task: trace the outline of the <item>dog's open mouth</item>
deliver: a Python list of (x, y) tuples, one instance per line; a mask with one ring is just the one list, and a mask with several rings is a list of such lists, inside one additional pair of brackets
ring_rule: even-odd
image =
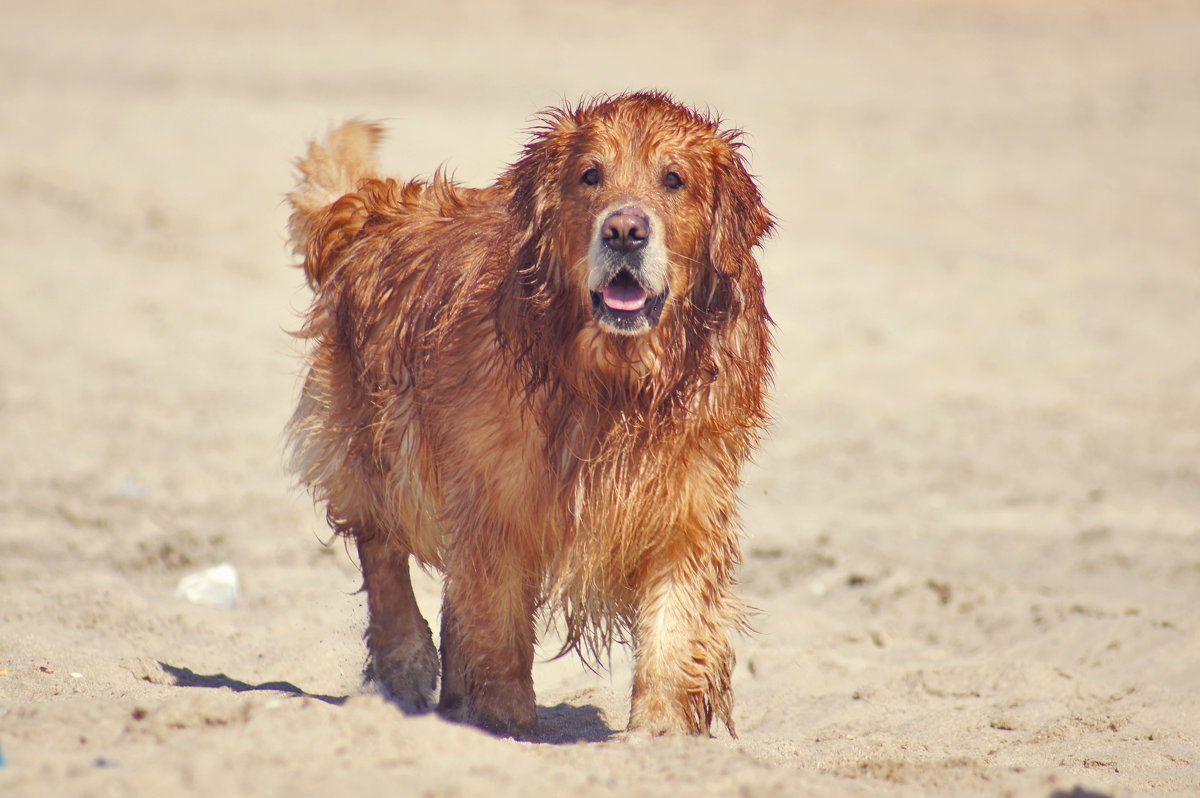
[(591, 292), (594, 318), (604, 327), (618, 333), (635, 334), (648, 330), (657, 324), (665, 302), (665, 295), (652, 296), (628, 270), (622, 268), (601, 290)]

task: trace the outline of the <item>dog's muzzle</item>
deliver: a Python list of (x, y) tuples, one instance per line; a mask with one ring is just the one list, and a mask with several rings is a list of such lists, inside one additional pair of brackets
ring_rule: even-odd
[(667, 297), (665, 252), (660, 240), (654, 236), (650, 217), (636, 206), (628, 206), (612, 212), (603, 218), (591, 250), (591, 293), (593, 316), (600, 325), (611, 332), (622, 334), (637, 334), (647, 331), (657, 324)]

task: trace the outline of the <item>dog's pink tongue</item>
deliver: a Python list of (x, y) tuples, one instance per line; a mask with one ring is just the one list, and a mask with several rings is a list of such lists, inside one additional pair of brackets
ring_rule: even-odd
[(644, 307), (646, 300), (646, 293), (639, 285), (632, 281), (626, 282), (622, 281), (606, 286), (603, 290), (603, 298), (606, 305), (612, 309), (622, 311), (638, 311)]

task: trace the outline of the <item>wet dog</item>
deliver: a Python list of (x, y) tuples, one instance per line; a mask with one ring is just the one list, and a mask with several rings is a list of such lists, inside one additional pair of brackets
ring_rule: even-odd
[[(436, 702), (439, 713), (507, 735), (534, 736), (538, 722), (531, 673), (539, 614), (556, 612), (563, 621), (568, 647), (593, 656), (616, 638), (633, 643), (635, 670), (629, 728), (652, 733), (708, 733), (715, 716), (732, 731), (732, 633), (744, 626), (744, 611), (733, 592), (740, 536), (736, 499), (740, 470), (761, 435), (771, 364), (771, 330), (754, 251), (773, 223), (741, 153), (738, 132), (661, 94), (640, 92), (545, 112), (520, 158), (492, 186), (473, 190), (439, 175), (427, 182), (381, 178), (374, 152), (382, 131), (374, 125), (349, 122), (301, 158), (289, 231), (315, 296), (300, 335), (309, 341), (307, 378), (290, 429), (294, 469), (325, 508), (332, 528), (356, 540), (368, 598), (370, 670), (395, 701), (414, 711)], [(412, 558), (445, 574), (439, 653), (413, 597), (408, 562)]]

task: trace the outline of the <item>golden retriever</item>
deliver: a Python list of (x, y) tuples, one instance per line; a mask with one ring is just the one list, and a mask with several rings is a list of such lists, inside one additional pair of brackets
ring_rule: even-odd
[[(649, 733), (709, 734), (714, 715), (733, 733), (731, 633), (744, 627), (745, 610), (733, 593), (740, 537), (736, 495), (740, 471), (764, 429), (772, 352), (771, 327), (754, 250), (774, 224), (740, 152), (739, 134), (659, 93), (635, 93), (545, 111), (518, 160), (489, 188), (468, 189), (437, 173), (430, 182), (380, 178), (374, 152), (382, 131), (372, 123), (348, 122), (298, 160), (299, 184), (290, 195), (290, 235), (315, 296), (300, 335), (308, 341), (308, 372), (290, 430), (293, 468), (326, 510), (331, 528), (356, 540), (368, 602), (368, 671), (400, 705), (413, 712), (430, 706), (442, 676), (437, 711), (510, 737), (535, 737), (538, 721), (531, 673), (539, 614), (558, 612), (569, 648), (594, 658), (616, 639), (632, 643), (635, 667), (629, 729)], [(415, 601), (409, 575), (409, 556), (445, 574), (439, 653)]]

